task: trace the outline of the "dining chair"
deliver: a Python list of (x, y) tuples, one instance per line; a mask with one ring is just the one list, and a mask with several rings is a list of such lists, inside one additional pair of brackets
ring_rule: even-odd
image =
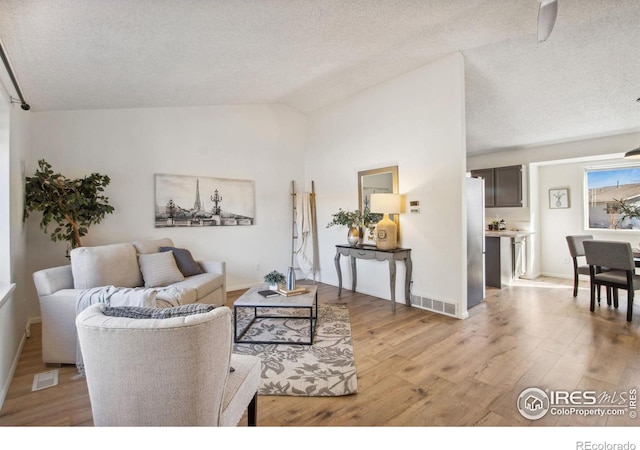
[[(627, 242), (596, 240), (587, 240), (583, 242), (586, 260), (590, 268), (590, 311), (595, 311), (595, 287), (605, 286), (613, 290), (613, 307), (618, 308), (618, 289), (627, 290), (627, 321), (631, 323), (633, 309), (634, 291), (640, 289), (640, 276), (635, 274), (635, 265), (633, 251), (631, 245)], [(598, 267), (607, 267), (609, 271), (598, 272)]]
[[(574, 277), (573, 296), (577, 297), (579, 279), (579, 275), (590, 275), (589, 264), (579, 264), (579, 259), (584, 258), (585, 254), (583, 243), (586, 240), (592, 240), (594, 239), (592, 235), (568, 235), (566, 239), (572, 259), (573, 263)], [(598, 289), (598, 300), (600, 300), (600, 289)]]

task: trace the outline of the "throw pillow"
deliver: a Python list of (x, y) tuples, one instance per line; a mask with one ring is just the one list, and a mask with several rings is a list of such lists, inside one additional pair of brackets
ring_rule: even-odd
[(178, 268), (172, 252), (161, 252), (163, 253), (142, 254), (138, 255), (138, 259), (140, 268), (145, 285), (148, 288), (166, 286), (176, 282), (183, 281), (184, 277)]
[(105, 316), (132, 318), (135, 319), (165, 319), (175, 317), (180, 317), (209, 312), (213, 310), (216, 306), (211, 304), (199, 304), (195, 303), (171, 308), (152, 308), (132, 306), (118, 306), (120, 307), (106, 306), (102, 309)]
[(151, 240), (139, 240), (132, 243), (136, 250), (138, 254), (143, 254), (158, 253), (161, 246), (174, 246), (173, 241), (169, 238), (161, 238), (163, 239)]
[(160, 252), (165, 252), (172, 251), (179, 270), (183, 275), (184, 277), (188, 277), (199, 274), (203, 273), (203, 271), (199, 264), (195, 261), (190, 251), (186, 249), (179, 248), (173, 247), (159, 247)]

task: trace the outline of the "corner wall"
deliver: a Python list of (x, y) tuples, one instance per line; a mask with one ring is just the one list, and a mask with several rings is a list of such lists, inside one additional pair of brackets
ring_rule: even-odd
[[(34, 174), (38, 159), (44, 158), (59, 172), (69, 177), (81, 177), (93, 172), (107, 175), (112, 179), (105, 191), (116, 211), (91, 229), (83, 241), (84, 246), (166, 237), (172, 238), (176, 246), (188, 248), (197, 259), (226, 260), (228, 274), (227, 283), (229, 290), (245, 287), (262, 280), (263, 275), (274, 269), (284, 272), (289, 264), (291, 249), (291, 180), (303, 186), (303, 144), (306, 137), (306, 118), (291, 108), (280, 105), (264, 106), (224, 106), (49, 112), (33, 112), (31, 131), (33, 142), (27, 167), (27, 175)], [(154, 223), (154, 173), (255, 180), (256, 224), (251, 226), (156, 229)], [(65, 243), (53, 243), (39, 228), (39, 213), (28, 219), (28, 273), (47, 267), (67, 264)], [(34, 289), (31, 298), (31, 316), (39, 316), (39, 311)], [(209, 192), (201, 192), (202, 196), (211, 196)]]
[[(400, 245), (412, 249), (413, 271), (412, 294), (456, 304), (456, 317), (466, 316), (466, 222), (464, 202), (465, 163), (464, 92), (464, 63), (462, 55), (458, 53), (380, 84), (313, 114), (310, 120), (310, 134), (305, 157), (307, 178), (316, 182), (321, 275), (322, 282), (338, 285), (337, 273), (334, 265), (335, 245), (346, 243), (346, 227), (325, 228), (332, 215), (340, 208), (354, 210), (358, 205), (357, 176), (359, 171), (393, 165), (399, 166), (399, 191), (405, 198), (405, 210), (410, 200), (419, 200), (421, 213), (400, 215)], [(390, 300), (388, 263), (358, 260), (358, 291)], [(396, 301), (403, 302), (405, 271), (403, 263), (397, 263)], [(351, 289), (351, 272), (347, 257), (341, 259), (344, 288)]]

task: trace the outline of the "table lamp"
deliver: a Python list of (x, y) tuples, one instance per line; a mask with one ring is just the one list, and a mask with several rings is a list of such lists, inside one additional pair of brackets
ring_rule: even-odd
[(371, 194), (371, 212), (376, 213), (382, 213), (383, 217), (376, 227), (376, 245), (379, 249), (388, 250), (397, 248), (397, 224), (389, 218), (389, 214), (399, 214), (401, 211), (401, 196), (398, 194), (380, 193), (378, 194)]

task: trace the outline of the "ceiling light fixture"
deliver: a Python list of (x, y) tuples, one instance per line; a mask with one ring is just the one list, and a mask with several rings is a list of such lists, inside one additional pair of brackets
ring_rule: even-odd
[(538, 17), (537, 35), (539, 43), (547, 40), (553, 29), (556, 20), (558, 7), (557, 0), (539, 0), (540, 2)]

